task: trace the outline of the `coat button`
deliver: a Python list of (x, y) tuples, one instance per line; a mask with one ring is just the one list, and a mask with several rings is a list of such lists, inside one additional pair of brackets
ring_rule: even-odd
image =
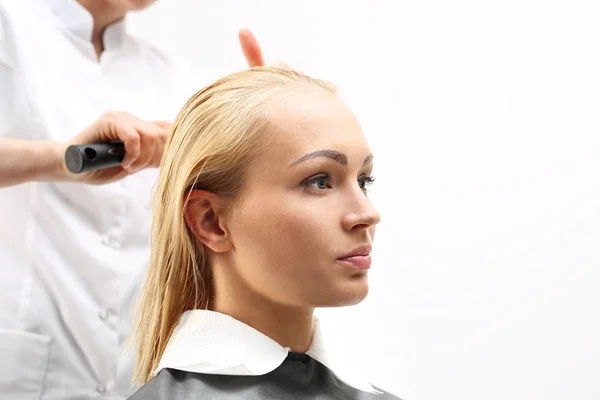
[(99, 385), (96, 389), (98, 393), (102, 393), (106, 392), (106, 388), (105, 387), (100, 385), (100, 387)]
[(119, 240), (113, 237), (107, 235), (103, 235), (101, 238), (101, 243), (106, 246), (116, 249), (120, 249), (121, 248), (121, 244)]

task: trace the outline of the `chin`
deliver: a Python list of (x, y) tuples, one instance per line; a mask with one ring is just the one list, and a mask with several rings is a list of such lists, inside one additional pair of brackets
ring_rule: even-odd
[(338, 285), (331, 285), (336, 288), (328, 291), (328, 298), (322, 300), (317, 307), (338, 307), (353, 306), (359, 304), (368, 296), (369, 289), (367, 274), (353, 277), (351, 281)]
[(126, 3), (129, 10), (134, 11), (139, 11), (144, 9), (152, 5), (157, 0), (127, 0)]

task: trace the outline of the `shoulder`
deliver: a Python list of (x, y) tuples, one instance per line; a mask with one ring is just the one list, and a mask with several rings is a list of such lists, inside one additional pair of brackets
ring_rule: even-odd
[(218, 399), (246, 399), (250, 398), (273, 399), (291, 398), (293, 392), (295, 399), (312, 399), (317, 398), (324, 399), (350, 398), (358, 400), (401, 400), (400, 398), (375, 386), (376, 393), (370, 393), (356, 390), (338, 382), (332, 377), (327, 374), (323, 375), (323, 370), (313, 370), (313, 382), (307, 382), (302, 378), (302, 374), (290, 374), (291, 370), (283, 368), (266, 375), (257, 376), (225, 375), (204, 374), (170, 369), (164, 369), (135, 393), (129, 400), (152, 400), (185, 399), (189, 400)]
[(374, 385), (371, 386), (378, 392), (378, 396), (377, 399), (382, 400), (402, 400), (402, 399), (394, 394), (390, 393), (379, 387)]
[(46, 30), (48, 26), (52, 26), (49, 21), (47, 8), (43, 7), (34, 7), (29, 2), (24, 0), (14, 1), (6, 1), (0, 0), (0, 65), (8, 66), (14, 68), (18, 68), (18, 53), (25, 48), (36, 49), (40, 46), (39, 41), (40, 35), (46, 35)]
[(189, 373), (189, 372), (172, 369), (162, 369), (159, 373), (140, 388), (128, 399), (131, 400), (156, 400), (179, 399), (188, 399), (192, 393), (197, 395), (192, 399), (209, 399), (208, 392), (208, 387), (203, 384), (202, 380), (198, 379), (199, 374)]
[(157, 400), (166, 399), (175, 394), (171, 392), (176, 380), (174, 380), (170, 370), (161, 370), (159, 374), (150, 380), (136, 391), (133, 395), (129, 397), (129, 400)]

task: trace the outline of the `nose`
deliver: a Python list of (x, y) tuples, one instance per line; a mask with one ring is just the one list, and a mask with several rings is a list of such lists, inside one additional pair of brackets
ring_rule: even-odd
[(359, 230), (365, 230), (373, 227), (380, 222), (381, 218), (379, 213), (365, 194), (361, 191), (354, 197), (353, 201), (346, 203), (349, 207), (348, 210), (344, 216), (342, 221), (343, 227), (346, 231)]

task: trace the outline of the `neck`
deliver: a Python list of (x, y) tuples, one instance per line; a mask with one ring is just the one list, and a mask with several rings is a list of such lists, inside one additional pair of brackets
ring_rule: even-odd
[(239, 282), (235, 284), (232, 277), (220, 277), (215, 273), (215, 295), (209, 307), (210, 310), (226, 314), (254, 328), (277, 342), (284, 347), (288, 347), (294, 352), (303, 353), (307, 351), (312, 343), (313, 331), (313, 313), (315, 309), (289, 306), (276, 303), (249, 289)]
[(110, 25), (124, 18), (128, 10), (109, 4), (111, 3), (106, 0), (76, 0), (92, 15), (94, 23), (91, 41), (99, 58), (104, 49), (103, 40), (103, 35), (106, 28)]

